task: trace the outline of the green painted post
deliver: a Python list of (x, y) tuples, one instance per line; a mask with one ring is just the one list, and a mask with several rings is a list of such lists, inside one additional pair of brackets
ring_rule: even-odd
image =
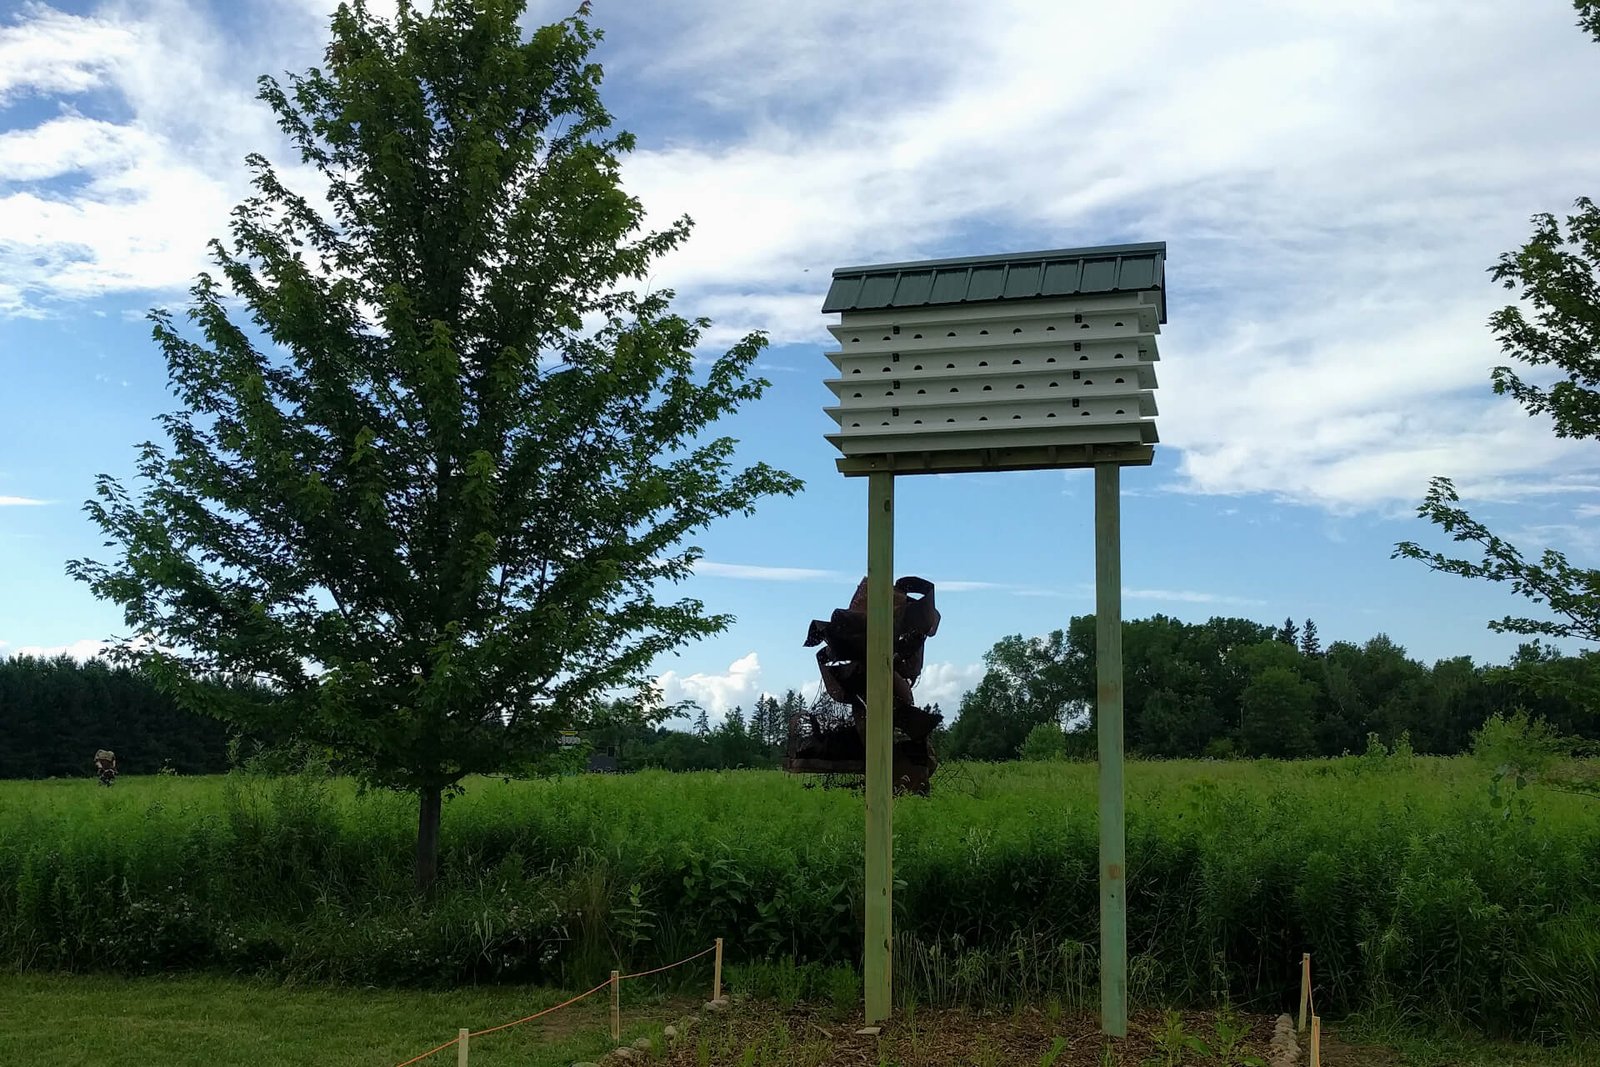
[(866, 889), (864, 965), (865, 981), (865, 1021), (870, 1026), (889, 1018), (892, 1001), (892, 862), (893, 688), (892, 684), (893, 626), (893, 473), (876, 471), (868, 476), (869, 517), (868, 522), (867, 686), (865, 881)]
[(1119, 1038), (1127, 1034), (1127, 943), (1126, 932), (1124, 792), (1123, 758), (1124, 754), (1120, 537), (1120, 466), (1114, 463), (1095, 464), (1095, 505), (1097, 718), (1099, 781), (1100, 876), (1100, 947), (1102, 1032)]

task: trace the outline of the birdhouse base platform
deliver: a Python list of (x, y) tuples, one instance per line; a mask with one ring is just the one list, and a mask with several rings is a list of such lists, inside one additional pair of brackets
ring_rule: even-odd
[(861, 476), (882, 472), (904, 475), (1059, 469), (1088, 469), (1104, 463), (1114, 463), (1120, 466), (1150, 466), (1154, 461), (1154, 446), (1139, 444), (1059, 445), (961, 449), (842, 457), (835, 459), (837, 469), (846, 476)]

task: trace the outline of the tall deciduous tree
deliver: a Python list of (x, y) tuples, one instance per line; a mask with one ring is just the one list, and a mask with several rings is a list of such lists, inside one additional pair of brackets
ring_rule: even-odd
[(749, 374), (765, 341), (752, 335), (702, 370), (693, 358), (706, 323), (672, 314), (669, 292), (629, 289), (689, 233), (688, 219), (645, 233), (643, 206), (621, 188), (619, 164), (634, 138), (611, 127), (591, 53), (600, 34), (580, 15), (522, 35), (523, 0), (436, 0), (425, 14), (403, 0), (391, 22), (356, 0), (337, 9), (323, 69), (261, 84), (261, 95), (324, 190), (300, 190), (261, 155), (249, 156), (255, 193), (233, 212), (230, 240), (211, 244), (217, 270), (193, 286), (188, 330), (165, 311), (152, 315), (180, 410), (161, 419), (169, 442), (141, 447), (138, 493), (104, 476), (88, 509), (120, 556), (111, 564), (80, 559), (70, 568), (150, 640), (142, 654), (180, 696), (198, 697), (197, 680), (215, 674), (265, 679), (283, 696), (266, 707), (243, 700), (204, 704), (222, 717), (288, 729), (327, 745), (367, 782), (418, 794), (417, 885), (427, 888), (436, 876), (441, 799), (465, 774), (512, 769), (598, 705), (600, 694), (640, 683), (657, 654), (727, 626), (695, 600), (658, 601), (661, 586), (687, 576), (698, 551), (684, 540), (713, 521), (800, 484), (764, 464), (735, 469), (732, 440), (709, 433), (718, 419), (760, 396), (766, 383)]
[(1241, 702), (1242, 719), (1241, 738), (1250, 755), (1287, 756), (1307, 755), (1312, 751), (1311, 717), (1315, 699), (1315, 688), (1297, 675), (1291, 668), (1271, 665), (1260, 672), (1244, 692)]
[(1085, 691), (1084, 676), (1093, 677), (1092, 643), (1093, 621), (1091, 616), (1086, 626), (1075, 620), (1073, 635), (1057, 629), (1045, 637), (1025, 638), (1018, 634), (1001, 638), (984, 656), (986, 672), (980, 683), (963, 697), (956, 720), (949, 729), (947, 756), (958, 759), (1001, 760), (1013, 758), (1030, 731), (1039, 724), (1061, 724), (1084, 707), (1077, 695)]
[[(1493, 314), (1489, 323), (1506, 356), (1536, 372), (1531, 381), (1508, 364), (1495, 367), (1491, 377), (1495, 393), (1513, 397), (1532, 415), (1548, 416), (1557, 437), (1600, 438), (1600, 239), (1600, 206), (1583, 196), (1563, 222), (1547, 212), (1533, 216), (1533, 237), (1517, 251), (1503, 254), (1491, 271), (1493, 278), (1517, 294), (1525, 306), (1510, 305)], [(1431, 568), (1468, 577), (1508, 583), (1512, 590), (1555, 613), (1553, 619), (1508, 616), (1488, 625), (1497, 631), (1600, 642), (1600, 570), (1572, 565), (1563, 553), (1547, 548), (1535, 561), (1473, 517), (1463, 506), (1451, 479), (1435, 478), (1417, 512), (1460, 543), (1470, 543), (1478, 559), (1458, 558), (1409, 541), (1398, 544), (1393, 555), (1422, 561)], [(1600, 1), (1576, 0), (1580, 26), (1600, 42)]]

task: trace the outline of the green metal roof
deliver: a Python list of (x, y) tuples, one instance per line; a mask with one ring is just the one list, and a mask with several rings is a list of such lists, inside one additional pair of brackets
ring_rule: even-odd
[(836, 268), (822, 312), (868, 311), (1008, 300), (1040, 299), (1116, 292), (1153, 291), (1157, 293), (1160, 322), (1167, 321), (1164, 282), (1165, 242), (1154, 242)]

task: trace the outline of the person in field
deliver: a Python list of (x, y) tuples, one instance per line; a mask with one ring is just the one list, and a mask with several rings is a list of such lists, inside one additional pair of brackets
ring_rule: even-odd
[(115, 754), (111, 750), (101, 749), (96, 752), (93, 760), (98, 779), (103, 785), (110, 786), (117, 776), (117, 762)]

